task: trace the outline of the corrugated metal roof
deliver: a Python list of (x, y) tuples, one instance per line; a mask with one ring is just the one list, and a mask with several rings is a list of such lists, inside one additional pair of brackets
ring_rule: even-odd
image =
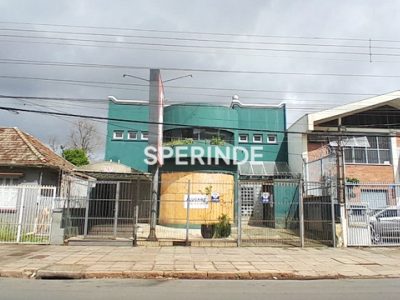
[(285, 174), (289, 174), (290, 170), (288, 164), (284, 162), (268, 162), (264, 161), (264, 162), (249, 161), (238, 165), (239, 167), (239, 175), (248, 176), (273, 176)]

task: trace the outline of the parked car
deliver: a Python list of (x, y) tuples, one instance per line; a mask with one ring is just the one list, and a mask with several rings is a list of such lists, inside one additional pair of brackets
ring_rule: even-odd
[(373, 243), (377, 244), (385, 242), (388, 243), (400, 243), (400, 206), (393, 206), (377, 211), (373, 214), (370, 217), (371, 238)]

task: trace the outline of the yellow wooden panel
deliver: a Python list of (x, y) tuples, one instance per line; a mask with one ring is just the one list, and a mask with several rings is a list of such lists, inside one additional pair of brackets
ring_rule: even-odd
[[(234, 211), (234, 176), (229, 174), (217, 173), (191, 172), (175, 172), (171, 173), (165, 173), (161, 175), (161, 188), (160, 211), (160, 216), (159, 223), (162, 225), (181, 225), (186, 224), (187, 210), (185, 206), (185, 197), (188, 193), (188, 181), (190, 181), (190, 194), (205, 195), (208, 199), (207, 208), (200, 208), (190, 207), (190, 224), (208, 224), (218, 222), (218, 217), (225, 213), (233, 221)], [(211, 202), (211, 192), (218, 192), (220, 196), (220, 202)]]

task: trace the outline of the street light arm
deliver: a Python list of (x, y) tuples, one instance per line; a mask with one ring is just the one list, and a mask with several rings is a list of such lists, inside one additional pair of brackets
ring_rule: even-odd
[(128, 74), (123, 74), (123, 78), (127, 77), (131, 77), (137, 79), (139, 79), (144, 81), (149, 82), (149, 80), (144, 78)]
[(163, 81), (163, 83), (176, 80), (183, 78), (189, 77), (193, 77), (193, 75), (191, 74), (187, 75), (186, 75), (170, 79), (166, 80)]

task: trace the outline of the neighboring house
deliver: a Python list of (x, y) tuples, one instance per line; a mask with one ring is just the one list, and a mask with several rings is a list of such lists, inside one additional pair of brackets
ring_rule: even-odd
[[(305, 180), (318, 181), (329, 177), (333, 180), (336, 176), (336, 150), (339, 140), (344, 152), (344, 172), (345, 178), (356, 178), (359, 182), (390, 183), (399, 183), (400, 113), (400, 92), (396, 91), (323, 111), (305, 115), (295, 122), (288, 130), (289, 158), (289, 165), (293, 171), (303, 174)], [(338, 134), (340, 129), (341, 139), (332, 135)]]
[(64, 172), (72, 172), (74, 168), (72, 164), (56, 154), (44, 144), (34, 137), (16, 128), (0, 128), (0, 185), (8, 185), (31, 184), (60, 186), (63, 171)]
[[(165, 105), (163, 116), (163, 144), (173, 149), (172, 157), (165, 159), (161, 171), (161, 191), (160, 224), (181, 224), (185, 223), (186, 209), (182, 203), (187, 192), (187, 184), (181, 184), (190, 180), (193, 184), (197, 184), (191, 196), (200, 199), (205, 195), (215, 191), (224, 202), (221, 206), (225, 209), (219, 213), (226, 213), (233, 219), (233, 204), (239, 192), (245, 198), (251, 215), (255, 203), (260, 203), (261, 192), (265, 192), (262, 187), (262, 180), (272, 180), (277, 177), (290, 176), (287, 162), (286, 117), (285, 105), (243, 104), (237, 99), (233, 99), (230, 105), (186, 103)], [(148, 145), (149, 132), (149, 105), (148, 101), (120, 100), (110, 97), (108, 116), (114, 119), (131, 120), (135, 122), (109, 121), (105, 160), (119, 162), (146, 173), (152, 170), (145, 162), (145, 149)], [(244, 159), (244, 153), (255, 146), (259, 147), (259, 157), (239, 165), (232, 162)], [(181, 146), (187, 149), (187, 165), (177, 165), (175, 158)], [(238, 180), (259, 180), (259, 187), (237, 186)], [(192, 151), (195, 147), (201, 154), (204, 164), (197, 160), (191, 163)], [(228, 155), (227, 160), (216, 159), (220, 151)], [(233, 154), (237, 147), (243, 148), (237, 154), (236, 160)], [(162, 202), (171, 201), (168, 208)], [(197, 218), (194, 211), (190, 218)], [(208, 208), (208, 204), (204, 204), (204, 208)]]

